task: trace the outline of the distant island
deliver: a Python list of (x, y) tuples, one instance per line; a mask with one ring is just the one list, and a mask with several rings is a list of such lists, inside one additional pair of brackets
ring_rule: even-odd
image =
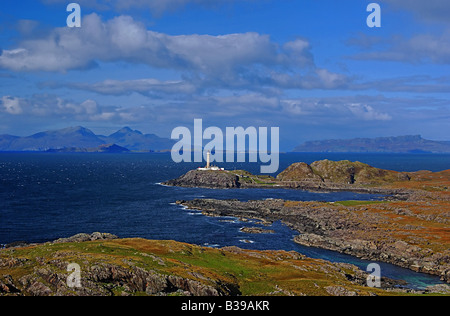
[(327, 140), (309, 141), (296, 147), (292, 152), (308, 152), (355, 153), (450, 153), (450, 141), (436, 141), (423, 139), (420, 135), (412, 135), (408, 136), (390, 137), (366, 138), (359, 138), (344, 140), (334, 139), (336, 140)]
[(128, 149), (114, 144), (108, 144), (106, 145), (101, 145), (97, 147), (93, 148), (85, 148), (69, 147), (58, 149), (50, 149), (45, 152), (54, 153), (122, 153), (131, 152)]
[(26, 137), (22, 137), (9, 135), (0, 135), (0, 152), (98, 152), (105, 153), (140, 152), (165, 152), (170, 151), (174, 143), (172, 140), (159, 137), (153, 134), (143, 134), (142, 132), (125, 127), (108, 136), (101, 135), (97, 135), (90, 130), (80, 126), (57, 130), (41, 132)]

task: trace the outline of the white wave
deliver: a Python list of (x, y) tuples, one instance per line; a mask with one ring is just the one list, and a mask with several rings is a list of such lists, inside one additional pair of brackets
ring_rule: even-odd
[(202, 213), (200, 212), (189, 212), (188, 215), (202, 215)]
[(210, 248), (217, 248), (221, 246), (218, 244), (214, 244), (204, 243), (203, 245)]
[(165, 185), (161, 183), (155, 183), (155, 185), (159, 185), (165, 187), (170, 187), (172, 186)]

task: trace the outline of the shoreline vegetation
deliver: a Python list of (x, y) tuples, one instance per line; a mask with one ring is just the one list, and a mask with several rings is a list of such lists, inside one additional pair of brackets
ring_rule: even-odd
[[(120, 239), (110, 234), (94, 233), (77, 235), (42, 244), (14, 244), (0, 250), (0, 296), (16, 295), (21, 296), (81, 295), (88, 296), (135, 295), (193, 296), (299, 296), (303, 295), (320, 296), (450, 295), (450, 286), (441, 284), (422, 290), (407, 289), (404, 282), (381, 278), (381, 288), (367, 287), (367, 273), (352, 265), (309, 258), (296, 252), (244, 250), (236, 247), (209, 248), (172, 241), (155, 241), (137, 238)], [(299, 163), (292, 165), (276, 177), (257, 176), (244, 171), (191, 171), (177, 179), (168, 181), (162, 185), (237, 189), (242, 188), (286, 188), (327, 192), (332, 191), (352, 191), (385, 194), (385, 199), (381, 201), (300, 202), (274, 199), (255, 201), (201, 199), (175, 202), (188, 208), (199, 210), (206, 216), (232, 216), (242, 220), (255, 219), (267, 224), (279, 220), (300, 234), (294, 240), (299, 244), (337, 251), (357, 257), (390, 263), (416, 271), (440, 276), (441, 280), (450, 281), (450, 232), (448, 223), (450, 219), (450, 170), (439, 172), (424, 171), (403, 173), (379, 169), (360, 163), (345, 161), (336, 162), (325, 160), (310, 165)], [(82, 273), (81, 288), (69, 288), (66, 281), (70, 274), (66, 269), (70, 263), (79, 264)], [(254, 228), (247, 233), (270, 233), (270, 231)]]

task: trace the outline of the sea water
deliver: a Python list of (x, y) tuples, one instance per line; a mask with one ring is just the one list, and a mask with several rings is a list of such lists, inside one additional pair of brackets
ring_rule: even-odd
[[(247, 234), (240, 231), (243, 226), (258, 226), (257, 223), (239, 221), (233, 218), (209, 218), (196, 211), (188, 210), (174, 203), (178, 200), (189, 200), (199, 198), (254, 200), (275, 198), (280, 199), (304, 201), (379, 200), (383, 196), (349, 192), (315, 193), (300, 190), (278, 189), (233, 189), (229, 190), (192, 188), (166, 187), (159, 183), (178, 177), (199, 165), (193, 164), (174, 164), (168, 154), (60, 154), (38, 153), (1, 153), (0, 158), (0, 245), (17, 241), (44, 242), (81, 233), (105, 232), (114, 234), (122, 238), (135, 237), (159, 240), (173, 240), (212, 247), (236, 246), (247, 249), (270, 250), (294, 250), (307, 256), (331, 261), (352, 263), (364, 270), (370, 262), (334, 252), (316, 248), (304, 247), (293, 242), (293, 238), (297, 233), (278, 222), (266, 229), (273, 229), (275, 234)], [(450, 168), (450, 155), (426, 155), (346, 154), (282, 154), (280, 158), (280, 172), (294, 162), (310, 163), (320, 159), (361, 161), (380, 168), (402, 171), (432, 170), (438, 171)], [(383, 276), (407, 281), (411, 287), (417, 288), (440, 283), (439, 278), (415, 272), (388, 264), (380, 263)], [(221, 165), (229, 170), (242, 169), (257, 173), (259, 169), (258, 164), (243, 163)]]

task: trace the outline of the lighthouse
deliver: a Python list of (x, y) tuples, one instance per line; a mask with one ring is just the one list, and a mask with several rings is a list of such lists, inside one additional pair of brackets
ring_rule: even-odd
[(206, 168), (209, 169), (210, 169), (211, 165), (210, 167), (210, 162), (211, 154), (209, 150), (207, 153), (207, 164)]
[(225, 171), (225, 169), (224, 168), (220, 168), (216, 166), (212, 166), (211, 163), (211, 153), (209, 150), (207, 153), (207, 163), (206, 167), (202, 168), (197, 168), (197, 170), (202, 171)]

